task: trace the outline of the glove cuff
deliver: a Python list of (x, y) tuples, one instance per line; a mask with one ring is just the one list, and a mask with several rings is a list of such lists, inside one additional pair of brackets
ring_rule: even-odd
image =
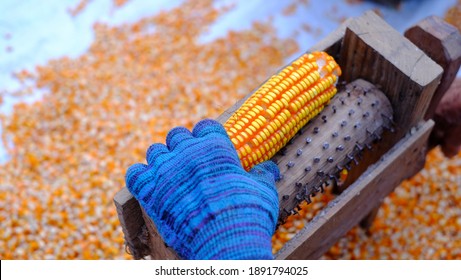
[(210, 217), (209, 221), (204, 221), (203, 227), (190, 244), (194, 253), (191, 257), (197, 259), (230, 259), (234, 260), (253, 259), (273, 259), (271, 239), (275, 229), (271, 216), (266, 209), (262, 209), (257, 205), (242, 205), (238, 208), (228, 210), (224, 213), (219, 213), (218, 216)]

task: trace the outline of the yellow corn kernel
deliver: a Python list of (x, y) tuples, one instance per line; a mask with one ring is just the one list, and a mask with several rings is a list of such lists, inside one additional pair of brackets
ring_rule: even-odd
[(248, 154), (248, 152), (242, 147), (237, 151), (240, 158), (241, 157), (246, 157)]

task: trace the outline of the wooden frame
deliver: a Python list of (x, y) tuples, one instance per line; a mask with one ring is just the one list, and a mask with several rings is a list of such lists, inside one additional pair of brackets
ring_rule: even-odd
[[(344, 72), (342, 80), (347, 83), (359, 78), (370, 81), (384, 92), (390, 101), (394, 110), (395, 132), (384, 135), (382, 143), (374, 149), (372, 153), (367, 153), (358, 165), (354, 166), (349, 175), (346, 184), (349, 188), (339, 190), (340, 194), (275, 255), (276, 259), (310, 259), (319, 257), (344, 234), (361, 221), (370, 221), (383, 199), (403, 180), (412, 176), (423, 167), (427, 148), (427, 139), (434, 124), (432, 120), (423, 120), (425, 114), (442, 77), (443, 69), (419, 48), (391, 27), (373, 12), (367, 12), (363, 16), (347, 20), (336, 30), (310, 50), (325, 50), (337, 60)], [(153, 259), (178, 259), (176, 253), (164, 244), (153, 223), (125, 187), (124, 188), (116, 194), (114, 200), (129, 250), (136, 259), (148, 256)], [(443, 26), (434, 30), (445, 30), (450, 36), (435, 36), (438, 40), (442, 41), (441, 46), (447, 46), (443, 41), (461, 42), (459, 33), (454, 34), (447, 24), (437, 19), (428, 24), (432, 27), (439, 25)], [(461, 55), (452, 51), (450, 57), (444, 56), (444, 69), (458, 69)], [(221, 115), (218, 120), (223, 123), (243, 102), (250, 94)], [(432, 32), (429, 28), (422, 26), (418, 36)], [(444, 82), (451, 82), (449, 78), (444, 77)], [(424, 45), (424, 41), (416, 42)]]

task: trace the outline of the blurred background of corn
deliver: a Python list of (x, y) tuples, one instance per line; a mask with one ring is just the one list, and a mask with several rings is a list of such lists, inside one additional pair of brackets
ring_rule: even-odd
[[(3, 142), (0, 152), (0, 259), (123, 259), (131, 257), (125, 252), (123, 237), (112, 201), (114, 194), (123, 186), (125, 170), (130, 164), (143, 161), (146, 148), (153, 142), (162, 142), (170, 128), (180, 125), (191, 128), (198, 120), (208, 117), (214, 118), (240, 98), (257, 87), (277, 70), (333, 30), (347, 17), (360, 15), (365, 10), (376, 9), (387, 21), (401, 32), (427, 15), (436, 14), (460, 26), (461, 1), (405, 1), (398, 9), (360, 1), (306, 0), (280, 1), (173, 1), (79, 0), (59, 1), (45, 1), (38, 10), (34, 1), (1, 1), (0, 10), (4, 11), (0, 20), (0, 132)], [(368, 233), (355, 227), (327, 253), (323, 258), (389, 258), (418, 259), (461, 258), (461, 154), (447, 161), (436, 148), (429, 155), (425, 169), (418, 175), (402, 184), (385, 200), (376, 220)], [(275, 252), (289, 239), (331, 199), (332, 193), (319, 196), (297, 216), (293, 216), (273, 237)]]

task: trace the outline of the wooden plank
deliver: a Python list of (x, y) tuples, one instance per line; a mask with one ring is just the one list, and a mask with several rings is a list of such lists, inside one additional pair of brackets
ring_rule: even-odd
[(119, 220), (124, 234), (126, 245), (130, 253), (136, 259), (140, 259), (149, 254), (150, 249), (147, 245), (146, 239), (142, 239), (147, 230), (142, 216), (141, 208), (138, 202), (126, 188), (122, 188), (119, 192), (117, 192), (114, 198), (114, 203), (116, 207)]
[(435, 123), (431, 120), (423, 123), (400, 141), (375, 164), (371, 165), (363, 175), (325, 208), (275, 255), (277, 259), (316, 259), (323, 255), (338, 239), (346, 233), (361, 220), (391, 192), (403, 180), (412, 176), (424, 166), (426, 151), (426, 141)]
[(450, 86), (455, 78), (461, 64), (461, 35), (458, 29), (435, 16), (431, 16), (421, 21), (409, 29), (404, 34), (406, 37), (428, 55), (432, 59), (442, 67), (444, 71), (438, 87), (433, 96), (428, 109), (425, 115), (425, 120), (433, 118), (436, 108), (443, 96)]
[(343, 71), (343, 78), (346, 82), (350, 82), (358, 78), (362, 78), (378, 86), (388, 96), (394, 110), (394, 120), (396, 124), (396, 140), (400, 139), (406, 132), (423, 118), (442, 75), (443, 69), (412, 43), (395, 30), (375, 13), (370, 11), (350, 22), (346, 30), (339, 63)]
[(152, 219), (150, 219), (146, 212), (142, 208), (142, 214), (149, 234), (147, 238), (148, 238), (148, 243), (150, 250), (149, 254), (151, 259), (162, 260), (179, 260), (180, 258), (176, 253), (171, 247), (167, 246), (160, 235)]

